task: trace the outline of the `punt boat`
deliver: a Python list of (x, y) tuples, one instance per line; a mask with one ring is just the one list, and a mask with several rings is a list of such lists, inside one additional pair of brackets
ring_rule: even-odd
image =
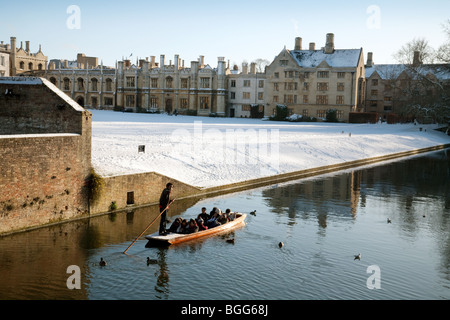
[(145, 247), (163, 246), (167, 246), (205, 237), (229, 231), (245, 224), (245, 219), (247, 215), (242, 213), (236, 213), (235, 219), (219, 226), (205, 230), (189, 234), (171, 233), (165, 235), (161, 235), (157, 232), (151, 235), (144, 236), (149, 241)]

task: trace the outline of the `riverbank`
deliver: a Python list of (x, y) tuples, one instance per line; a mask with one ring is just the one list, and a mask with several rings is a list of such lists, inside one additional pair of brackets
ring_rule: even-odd
[(230, 118), (218, 118), (126, 113), (108, 111), (90, 110), (93, 114), (92, 137), (92, 162), (95, 169), (99, 174), (108, 177), (150, 172), (155, 172), (198, 188), (211, 190), (229, 185), (243, 184), (247, 181), (270, 180), (274, 177), (294, 176), (303, 171), (313, 171), (317, 168), (335, 166), (333, 170), (349, 165), (356, 165), (355, 161), (371, 161), (370, 159), (408, 152), (449, 144), (450, 137), (442, 132), (436, 131), (437, 125), (395, 124), (299, 123), (275, 122), (256, 119)]

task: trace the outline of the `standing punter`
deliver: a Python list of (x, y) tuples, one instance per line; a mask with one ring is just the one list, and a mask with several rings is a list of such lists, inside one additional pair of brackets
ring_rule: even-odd
[(166, 227), (168, 207), (174, 200), (170, 200), (170, 195), (173, 188), (173, 184), (171, 183), (167, 183), (166, 188), (162, 191), (159, 202), (159, 205), (161, 217), (159, 232), (160, 235), (165, 235), (168, 233), (166, 229)]

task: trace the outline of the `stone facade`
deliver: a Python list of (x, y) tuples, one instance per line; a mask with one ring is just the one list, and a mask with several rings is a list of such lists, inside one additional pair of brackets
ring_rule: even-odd
[(88, 209), (86, 194), (86, 180), (90, 172), (91, 164), (91, 113), (76, 105), (46, 79), (9, 77), (0, 79), (0, 156), (2, 163), (0, 170), (0, 233), (78, 217), (86, 213)]
[(9, 68), (10, 52), (9, 46), (8, 44), (4, 44), (1, 40), (0, 47), (0, 77), (10, 76), (10, 66)]
[(324, 48), (316, 50), (314, 43), (310, 43), (309, 50), (302, 50), (302, 38), (296, 38), (294, 50), (283, 49), (266, 69), (265, 98), (266, 102), (265, 115), (270, 117), (275, 111), (277, 105), (286, 105), (291, 114), (296, 114), (305, 117), (314, 117), (319, 119), (325, 119), (327, 109), (336, 109), (339, 121), (348, 121), (350, 112), (362, 111), (364, 107), (365, 79), (363, 49), (346, 49), (342, 50), (334, 48), (334, 34), (327, 34), (327, 40)]
[(9, 64), (10, 70), (8, 75), (13, 76), (19, 75), (24, 73), (36, 71), (46, 70), (48, 66), (48, 57), (43, 54), (41, 50), (41, 46), (39, 46), (39, 51), (35, 53), (32, 53), (30, 47), (30, 42), (26, 41), (25, 49), (24, 50), (22, 41), (20, 48), (17, 48), (15, 36), (10, 38), (9, 55)]
[(185, 67), (177, 54), (174, 58), (174, 62), (166, 65), (165, 56), (161, 54), (159, 64), (153, 55), (150, 59), (140, 59), (135, 66), (128, 60), (119, 61), (116, 68), (109, 68), (101, 66), (91, 69), (80, 69), (60, 68), (39, 73), (38, 74), (48, 79), (81, 105), (90, 108), (95, 108), (123, 110), (138, 112), (165, 112), (172, 113), (176, 110), (179, 114), (207, 115), (214, 114), (220, 116), (225, 116), (226, 110), (226, 76), (228, 72), (223, 58), (219, 56), (217, 69), (205, 64), (203, 55), (198, 61), (192, 61), (190, 68)]
[(257, 72), (255, 63), (250, 63), (250, 70), (248, 70), (248, 63), (243, 63), (241, 72), (233, 71), (227, 76), (228, 82), (228, 107), (227, 116), (232, 117), (251, 117), (258, 118), (264, 116), (265, 96), (265, 92), (266, 74)]

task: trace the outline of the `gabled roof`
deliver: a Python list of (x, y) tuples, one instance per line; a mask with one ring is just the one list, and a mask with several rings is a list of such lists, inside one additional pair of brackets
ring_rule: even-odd
[(360, 57), (362, 53), (362, 49), (336, 49), (332, 54), (327, 54), (322, 50), (294, 50), (290, 51), (291, 55), (300, 67), (307, 68), (314, 68), (320, 65), (321, 63), (326, 62), (329, 66), (334, 68), (338, 67), (357, 67), (359, 63)]
[(450, 80), (450, 64), (432, 64), (420, 65), (416, 67), (410, 67), (406, 65), (402, 64), (382, 64), (378, 65), (374, 65), (365, 69), (365, 74), (366, 78), (370, 78), (376, 72), (382, 80), (391, 79), (397, 79), (405, 71), (409, 76), (414, 78), (420, 75), (421, 76), (433, 75), (437, 79), (441, 81), (446, 81)]

